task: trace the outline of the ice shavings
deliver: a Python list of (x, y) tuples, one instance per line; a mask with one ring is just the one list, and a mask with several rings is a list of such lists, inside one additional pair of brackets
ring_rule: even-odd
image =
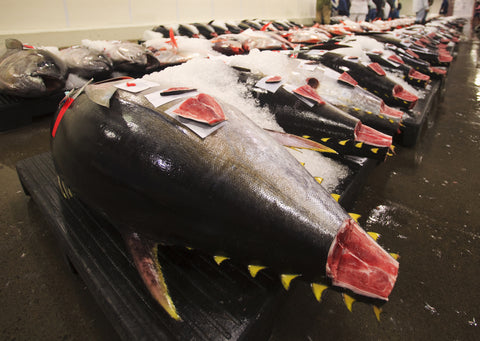
[(286, 148), (298, 161), (302, 163), (308, 172), (314, 177), (318, 177), (324, 180), (320, 183), (327, 191), (332, 192), (339, 183), (341, 178), (342, 179), (348, 176), (349, 172), (348, 167), (333, 160), (325, 157), (316, 151), (305, 149), (300, 149)]

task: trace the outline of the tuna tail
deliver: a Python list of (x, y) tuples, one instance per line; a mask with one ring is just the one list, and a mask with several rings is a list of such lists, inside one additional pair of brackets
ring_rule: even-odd
[(364, 231), (351, 219), (346, 221), (338, 233), (330, 249), (327, 262), (327, 274), (332, 280), (333, 284), (350, 289), (355, 292), (370, 297), (388, 300), (388, 297), (392, 290), (397, 277), (399, 264), (393, 257), (384, 250)]

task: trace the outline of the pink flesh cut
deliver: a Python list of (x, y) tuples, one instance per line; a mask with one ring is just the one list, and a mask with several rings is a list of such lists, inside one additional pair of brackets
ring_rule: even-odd
[(202, 93), (195, 97), (192, 97), (186, 100), (176, 109), (172, 112), (182, 117), (205, 123), (212, 125), (223, 121), (226, 119), (223, 111), (220, 105), (216, 102), (214, 98), (206, 94)]
[(411, 56), (417, 58), (418, 60), (419, 56), (419, 55), (412, 51), (413, 50), (407, 49), (406, 52), (411, 55)]
[(343, 72), (338, 79), (338, 80), (351, 85), (354, 86), (358, 85), (358, 82), (346, 72)]
[(391, 55), (391, 56), (387, 58), (395, 62), (400, 64), (404, 64), (404, 62), (399, 56), (395, 55)]
[(381, 103), (380, 112), (385, 115), (396, 118), (402, 118), (404, 114), (403, 112), (390, 107), (387, 105), (382, 101)]
[(429, 67), (430, 71), (440, 75), (446, 75), (446, 70), (434, 67)]
[(357, 141), (366, 143), (374, 146), (383, 147), (387, 147), (391, 146), (392, 142), (392, 137), (374, 129), (363, 124), (359, 121), (355, 129), (355, 140)]
[(429, 76), (422, 73), (411, 68), (408, 75), (412, 78), (415, 79), (427, 81), (431, 79), (430, 78)]
[(274, 76), (269, 78), (264, 82), (269, 83), (276, 83), (280, 82), (282, 78), (280, 77), (282, 76)]
[(381, 247), (362, 229), (351, 219), (347, 219), (337, 234), (330, 248), (327, 261), (326, 270), (327, 274), (332, 280), (333, 285), (343, 287), (365, 296), (387, 300), (395, 284), (398, 273), (399, 263)]
[(324, 105), (325, 103), (324, 101), (313, 88), (309, 85), (305, 85), (303, 86), (298, 88), (293, 92), (301, 96), (314, 101), (316, 102), (320, 105)]
[(438, 58), (439, 62), (446, 63), (452, 62), (453, 58), (447, 51), (446, 53), (440, 52)]
[(410, 103), (410, 109), (414, 107), (418, 99), (418, 97), (404, 89), (403, 87), (398, 84), (394, 86), (393, 93), (393, 97), (395, 97)]
[(386, 73), (380, 65), (381, 64), (375, 63), (371, 63), (367, 66), (379, 75), (381, 76), (385, 76), (386, 74)]

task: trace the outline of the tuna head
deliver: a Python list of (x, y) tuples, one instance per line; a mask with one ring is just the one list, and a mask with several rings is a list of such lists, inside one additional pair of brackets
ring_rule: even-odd
[[(75, 194), (90, 206), (98, 210), (123, 231), (130, 230), (153, 241), (190, 247), (260, 268), (268, 267), (281, 274), (313, 280), (329, 275), (334, 283), (365, 295), (386, 299), (392, 290), (399, 264), (362, 230), (341, 207), (287, 150), (235, 108), (204, 94), (194, 95), (154, 108), (142, 94), (133, 94), (118, 89), (107, 107), (94, 103), (90, 98), (95, 89), (95, 84), (59, 111), (52, 140), (52, 154), (59, 175)], [(201, 137), (195, 133), (188, 119), (172, 117), (168, 112), (179, 104), (173, 113), (194, 117), (196, 121), (205, 117), (215, 117), (213, 132), (207, 136)], [(143, 276), (146, 283), (151, 287), (151, 277)], [(140, 264), (139, 269), (151, 268)], [(192, 126), (205, 124), (197, 122)]]
[(70, 72), (86, 79), (94, 78), (97, 79), (107, 78), (113, 71), (113, 65), (111, 60), (103, 54), (92, 50), (82, 46), (74, 46), (60, 51), (61, 56), (67, 65)]
[(49, 94), (63, 90), (67, 73), (67, 69), (65, 63), (53, 54), (45, 50), (35, 49), (24, 49), (19, 41), (9, 39), (6, 43), (8, 50), (0, 59), (0, 91), (10, 94), (25, 97), (35, 97)]

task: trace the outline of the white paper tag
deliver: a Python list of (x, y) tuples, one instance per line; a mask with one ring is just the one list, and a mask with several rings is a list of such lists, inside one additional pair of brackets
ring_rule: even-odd
[(145, 97), (154, 107), (158, 107), (162, 105), (170, 102), (180, 98), (189, 97), (195, 96), (199, 94), (198, 91), (188, 92), (180, 94), (175, 95), (171, 95), (163, 96), (160, 94), (167, 89), (161, 89), (163, 90), (153, 92), (149, 94), (146, 94)]
[(158, 86), (158, 84), (156, 83), (141, 79), (131, 79), (121, 83), (115, 84), (115, 87), (129, 92), (136, 93), (146, 90), (150, 88)]
[(258, 81), (255, 85), (257, 87), (268, 91), (274, 93), (282, 86), (283, 82), (282, 80), (278, 82), (274, 83), (268, 83), (265, 81), (272, 77), (273, 76), (267, 76)]

